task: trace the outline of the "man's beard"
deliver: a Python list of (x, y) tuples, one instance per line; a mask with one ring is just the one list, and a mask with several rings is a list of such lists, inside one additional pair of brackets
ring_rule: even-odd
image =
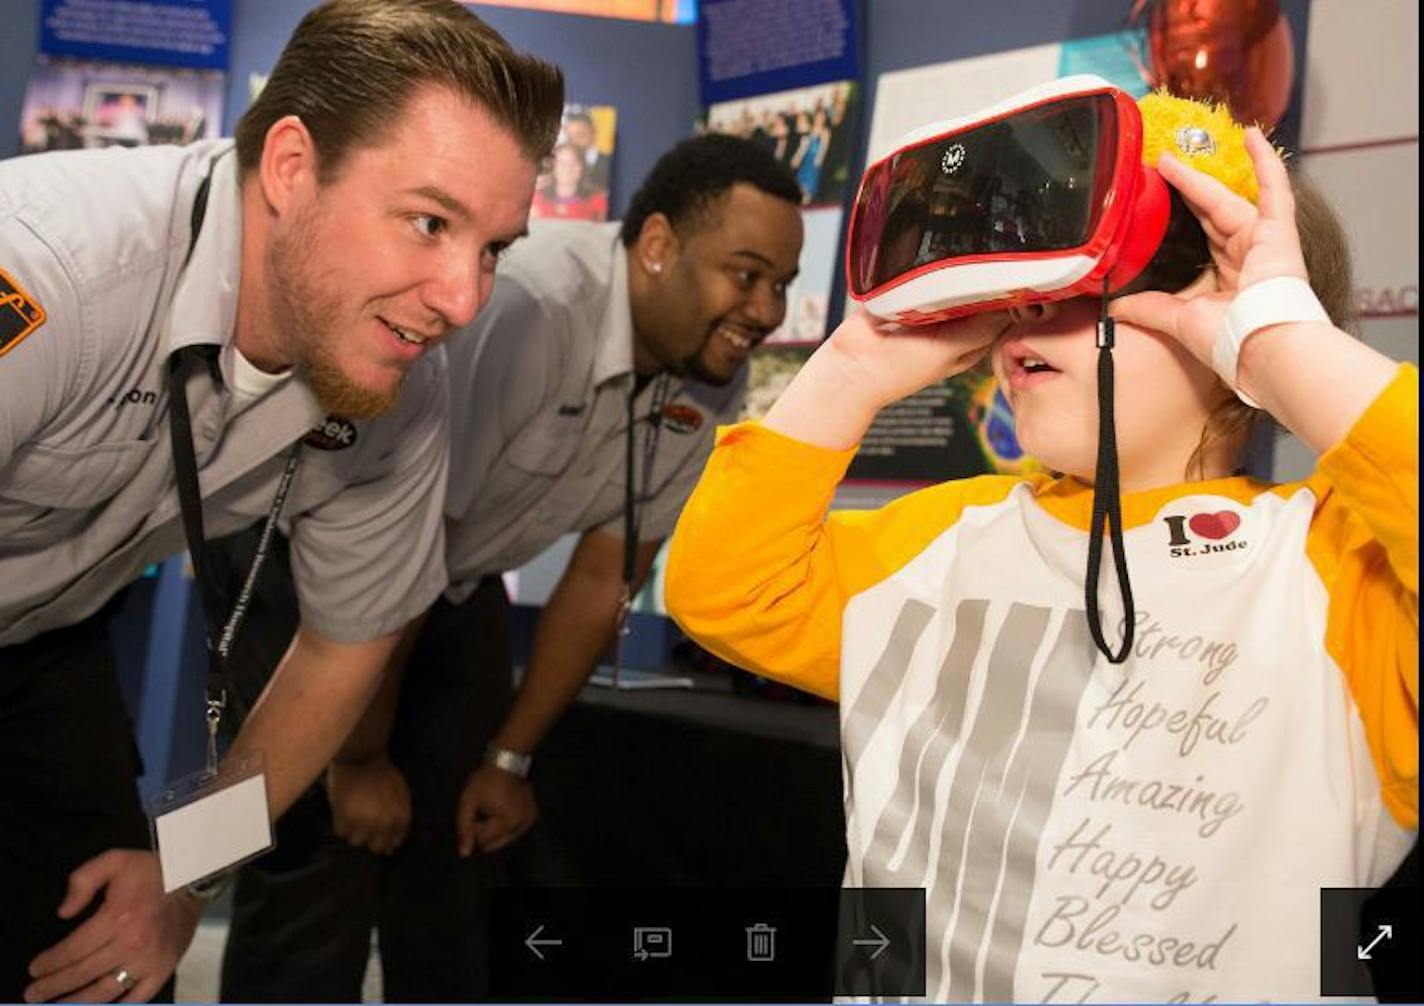
[(390, 390), (378, 391), (363, 387), (351, 381), (341, 370), (328, 350), (328, 342), (324, 339), (312, 346), (302, 367), (302, 374), (321, 407), (329, 414), (351, 419), (370, 420), (390, 412), (398, 402), (405, 379), (404, 375)]
[(676, 376), (688, 378), (716, 387), (723, 387), (729, 385), (737, 375), (724, 375), (713, 372), (702, 363), (702, 351), (699, 352), (685, 359), (680, 366), (680, 374), (675, 370)]
[(670, 369), (675, 376), (692, 379), (716, 387), (724, 387), (731, 384), (736, 379), (737, 370), (728, 376), (711, 371), (702, 361), (713, 340), (717, 337), (715, 333), (720, 325), (720, 321), (710, 328), (697, 352), (685, 358), (676, 366)]
[(405, 376), (388, 390), (374, 390), (353, 382), (340, 367), (340, 334), (334, 329), (342, 315), (342, 303), (334, 284), (324, 284), (316, 273), (314, 222), (309, 214), (296, 221), (290, 234), (274, 239), (269, 251), (268, 272), (275, 289), (275, 304), (280, 317), (272, 321), (282, 326), (288, 343), (298, 349), (297, 369), (325, 413), (352, 419), (373, 419), (390, 411), (399, 399)]

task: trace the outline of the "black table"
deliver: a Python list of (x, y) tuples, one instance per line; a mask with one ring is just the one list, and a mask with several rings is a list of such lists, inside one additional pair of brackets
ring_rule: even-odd
[(730, 678), (719, 674), (691, 674), (695, 689), (622, 691), (589, 686), (541, 746), (533, 778), (542, 816), (531, 835), (512, 850), (510, 880), (517, 885), (574, 887), (597, 886), (787, 886), (836, 888), (840, 883), (846, 858), (837, 710), (828, 704), (807, 705), (734, 694)]

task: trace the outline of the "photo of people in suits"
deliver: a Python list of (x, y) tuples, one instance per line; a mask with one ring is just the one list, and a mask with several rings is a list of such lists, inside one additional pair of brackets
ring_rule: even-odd
[(566, 104), (559, 137), (546, 171), (538, 179), (531, 211), (532, 218), (596, 221), (607, 220), (609, 211), (609, 196), (617, 110), (610, 106), (587, 106)]
[(803, 189), (804, 206), (840, 205), (845, 197), (854, 138), (857, 89), (855, 82), (843, 81), (711, 105), (707, 112), (705, 129), (740, 136), (761, 144), (794, 172)]

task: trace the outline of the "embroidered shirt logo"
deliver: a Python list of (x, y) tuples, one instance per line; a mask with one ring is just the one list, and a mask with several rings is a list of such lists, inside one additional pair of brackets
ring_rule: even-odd
[(116, 409), (121, 409), (128, 405), (155, 406), (158, 400), (158, 392), (135, 387), (127, 390), (122, 390), (110, 396), (105, 400), (105, 404)]
[(704, 421), (703, 413), (691, 406), (677, 403), (667, 403), (662, 410), (662, 420), (665, 427), (672, 432), (680, 434), (686, 434), (694, 432), (700, 428)]
[(1237, 534), (1242, 524), (1242, 516), (1234, 510), (1222, 510), (1214, 512), (1202, 512), (1162, 517), (1169, 534), (1168, 546), (1172, 557), (1187, 557), (1243, 550), (1249, 545), (1242, 535)]
[(339, 416), (331, 415), (309, 433), (304, 440), (306, 444), (317, 449), (331, 451), (345, 450), (357, 442), (357, 428), (351, 420)]
[(2, 357), (46, 322), (46, 313), (37, 301), (28, 293), (4, 270), (0, 268), (0, 357)]

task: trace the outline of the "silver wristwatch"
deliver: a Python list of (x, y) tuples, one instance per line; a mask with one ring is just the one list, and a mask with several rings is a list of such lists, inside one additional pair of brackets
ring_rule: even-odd
[(485, 749), (484, 762), (521, 779), (528, 779), (533, 760), (532, 755), (516, 752), (491, 743)]

